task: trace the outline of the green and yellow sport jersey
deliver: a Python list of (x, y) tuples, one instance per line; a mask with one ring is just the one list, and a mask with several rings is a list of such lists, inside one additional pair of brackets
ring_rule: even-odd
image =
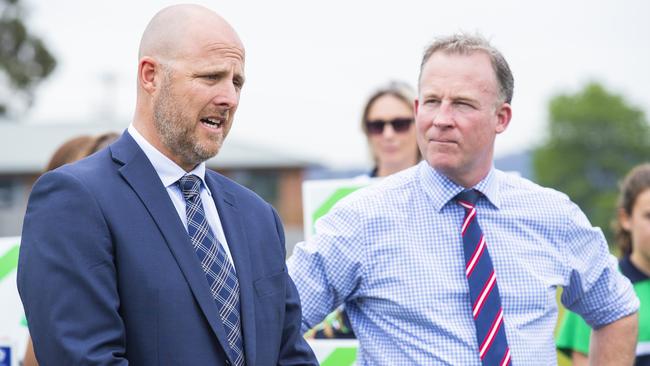
[[(639, 336), (636, 351), (636, 366), (650, 366), (650, 278), (633, 265), (627, 256), (619, 262), (619, 269), (632, 283), (635, 291), (641, 303), (639, 311)], [(556, 343), (558, 349), (570, 357), (573, 350), (584, 354), (588, 354), (591, 329), (581, 317), (574, 313), (567, 311), (560, 326)]]

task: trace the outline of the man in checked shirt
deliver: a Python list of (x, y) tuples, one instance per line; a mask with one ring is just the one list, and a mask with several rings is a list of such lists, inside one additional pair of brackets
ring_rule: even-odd
[[(417, 136), (424, 162), (347, 197), (318, 222), (312, 240), (298, 244), (287, 265), (300, 293), (303, 309), (303, 331), (310, 328), (343, 302), (360, 343), (358, 361), (359, 365), (549, 365), (557, 363), (553, 332), (557, 319), (556, 290), (563, 287), (562, 304), (583, 317), (594, 329), (590, 354), (597, 365), (633, 365), (639, 303), (628, 280), (617, 272), (617, 265), (599, 228), (594, 228), (578, 207), (563, 194), (493, 168), (493, 154), (496, 135), (506, 130), (512, 115), (513, 77), (503, 55), (480, 36), (460, 34), (438, 39), (424, 53), (419, 80), (419, 95), (415, 102)], [(467, 239), (468, 231), (477, 236), (475, 241)], [(480, 317), (491, 314), (482, 324)]]

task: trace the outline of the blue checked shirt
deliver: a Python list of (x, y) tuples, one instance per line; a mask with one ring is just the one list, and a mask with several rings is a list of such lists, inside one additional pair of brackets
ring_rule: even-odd
[[(465, 210), (452, 199), (464, 189), (423, 163), (346, 197), (317, 223), (315, 236), (308, 242), (298, 243), (288, 263), (290, 273), (299, 291), (303, 307), (303, 331), (308, 330), (338, 306), (344, 304), (360, 344), (357, 363), (363, 365), (480, 365), (465, 268), (460, 230)], [(597, 328), (637, 311), (639, 303), (629, 281), (617, 272), (617, 261), (609, 254), (606, 242), (600, 230), (592, 227), (581, 210), (562, 193), (542, 187), (522, 178), (492, 169), (486, 178), (474, 187), (485, 195), (477, 203), (477, 214), (494, 265), (503, 306), (505, 327), (514, 365), (549, 365), (557, 363), (553, 332), (557, 320), (556, 288), (563, 287), (562, 303), (570, 309), (582, 315), (589, 324)]]

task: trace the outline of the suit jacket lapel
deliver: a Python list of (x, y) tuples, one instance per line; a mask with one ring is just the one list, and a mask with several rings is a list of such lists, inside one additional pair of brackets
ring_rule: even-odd
[(253, 365), (255, 360), (256, 341), (255, 336), (256, 332), (255, 325), (255, 300), (253, 291), (252, 272), (248, 242), (242, 221), (242, 214), (238, 210), (235, 197), (232, 193), (226, 190), (216, 174), (210, 171), (206, 171), (206, 181), (214, 199), (230, 252), (232, 256), (240, 287), (240, 314), (242, 321), (242, 328), (244, 341), (246, 364)]
[(146, 156), (129, 134), (125, 132), (121, 138), (111, 146), (112, 158), (123, 165), (119, 170), (120, 173), (140, 198), (162, 233), (170, 250), (175, 258), (195, 298), (228, 357), (231, 358), (230, 349), (222, 322), (215, 302), (210, 292), (205, 275), (196, 256), (189, 237), (167, 192), (150, 162)]

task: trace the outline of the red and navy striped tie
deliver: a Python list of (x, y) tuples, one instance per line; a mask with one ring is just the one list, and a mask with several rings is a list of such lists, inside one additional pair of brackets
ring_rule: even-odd
[(464, 208), (466, 213), (461, 229), (466, 267), (465, 272), (469, 285), (472, 310), (479, 348), (479, 355), (483, 365), (498, 366), (511, 365), (510, 352), (507, 342), (503, 318), (503, 314), (496, 276), (484, 236), (478, 222), (475, 205), (481, 193), (476, 190), (472, 189), (461, 192), (456, 197), (457, 202)]

